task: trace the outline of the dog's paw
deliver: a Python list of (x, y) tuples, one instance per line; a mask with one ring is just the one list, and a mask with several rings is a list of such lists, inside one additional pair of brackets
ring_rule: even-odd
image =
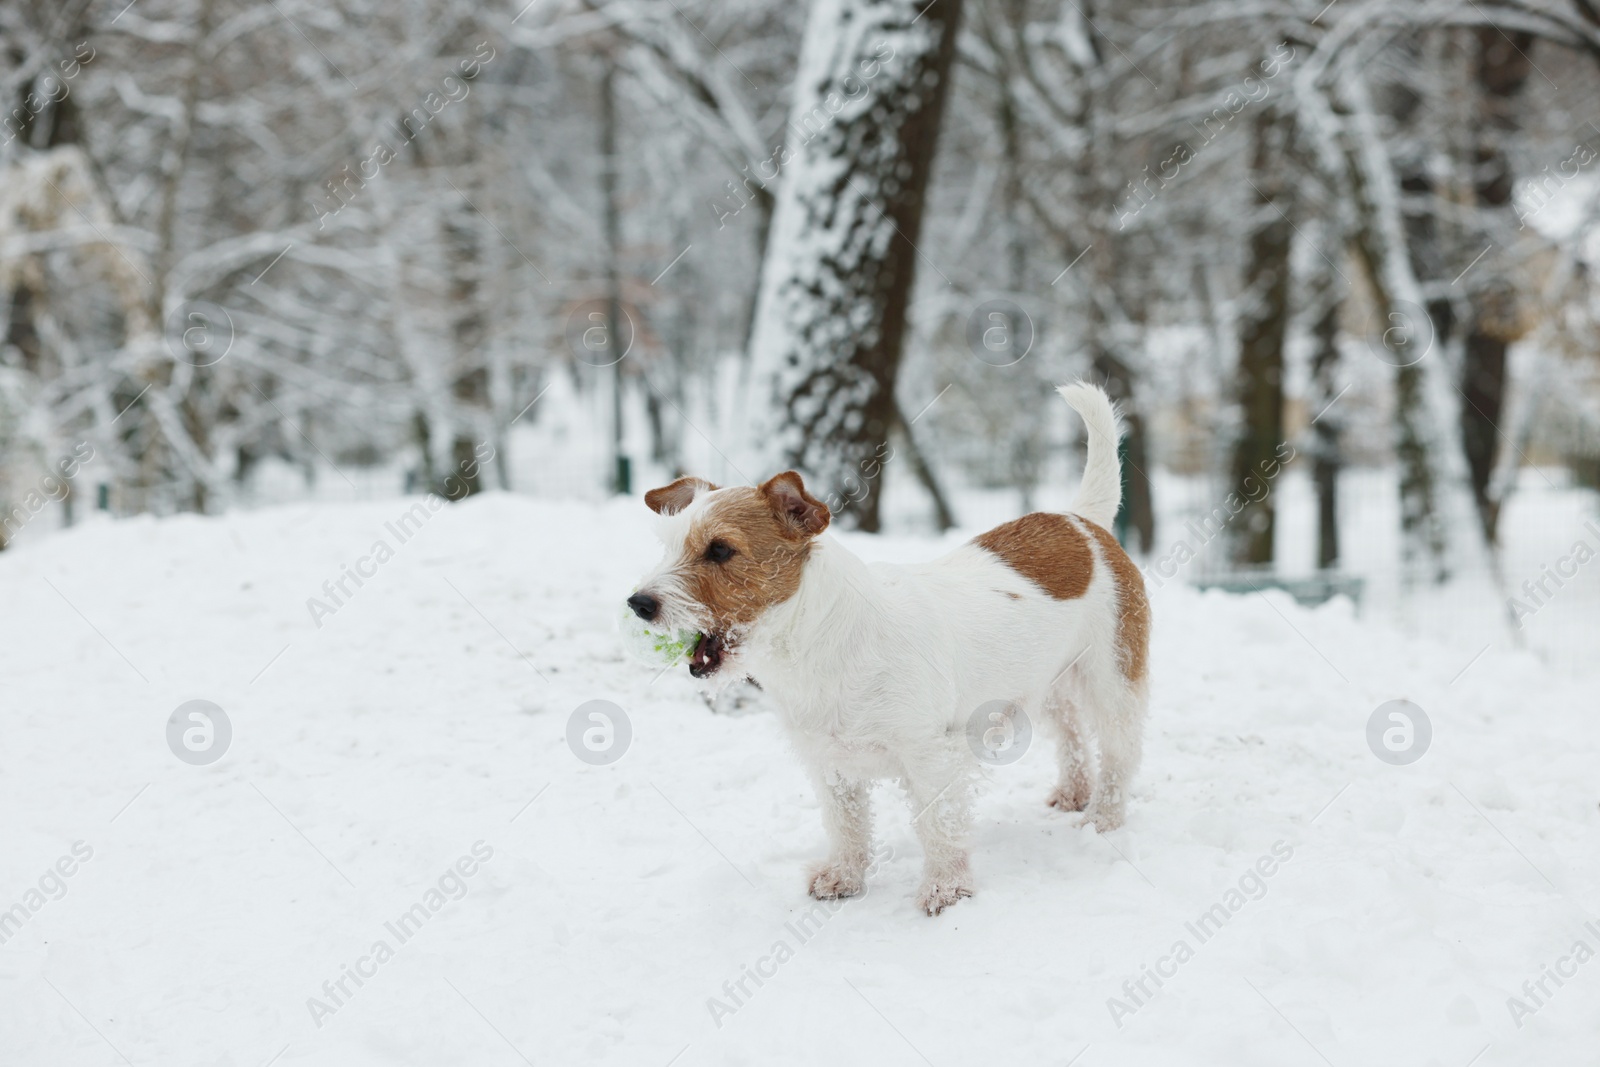
[(864, 887), (864, 872), (858, 869), (829, 861), (812, 870), (809, 885), (809, 895), (820, 900), (827, 900), (851, 897), (861, 894)]
[(1083, 812), (1088, 804), (1090, 796), (1090, 787), (1086, 784), (1075, 786), (1063, 784), (1056, 787), (1047, 799), (1047, 805), (1064, 812)]
[(1079, 827), (1092, 826), (1098, 833), (1105, 833), (1118, 829), (1123, 825), (1125, 813), (1120, 807), (1115, 808), (1107, 807), (1091, 807), (1079, 822)]
[(932, 879), (925, 881), (919, 890), (916, 899), (916, 905), (929, 916), (936, 916), (962, 898), (973, 896), (974, 889), (963, 879), (945, 879)]

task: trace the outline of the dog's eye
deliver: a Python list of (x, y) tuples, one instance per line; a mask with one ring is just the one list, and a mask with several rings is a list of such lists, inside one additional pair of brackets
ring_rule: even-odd
[(723, 540), (713, 540), (708, 544), (703, 557), (708, 561), (720, 564), (725, 562), (736, 554), (736, 550)]

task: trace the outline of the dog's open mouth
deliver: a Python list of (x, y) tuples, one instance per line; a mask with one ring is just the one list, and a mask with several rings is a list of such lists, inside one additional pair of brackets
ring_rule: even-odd
[(691, 654), (689, 666), (691, 675), (697, 678), (703, 678), (712, 675), (721, 667), (726, 646), (725, 639), (722, 634), (714, 632), (709, 634), (701, 634)]

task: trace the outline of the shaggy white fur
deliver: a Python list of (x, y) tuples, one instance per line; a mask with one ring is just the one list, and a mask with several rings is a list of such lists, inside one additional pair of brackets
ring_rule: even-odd
[[(1122, 824), (1130, 779), (1139, 764), (1148, 682), (1125, 677), (1116, 581), (1101, 547), (1081, 518), (1070, 519), (1092, 548), (1092, 573), (1083, 596), (1057, 600), (986, 548), (972, 542), (931, 563), (911, 565), (866, 564), (825, 532), (814, 538), (796, 590), (743, 627), (717, 675), (728, 681), (750, 675), (777, 703), (785, 727), (814, 781), (830, 846), (829, 857), (811, 872), (809, 891), (821, 899), (860, 893), (871, 854), (869, 784), (876, 779), (898, 779), (907, 791), (926, 866), (916, 903), (931, 916), (974, 891), (967, 846), (973, 782), (981, 767), (966, 739), (970, 719), (985, 705), (1000, 699), (1018, 704), (1034, 722), (1049, 723), (1058, 739), (1060, 781), (1048, 802), (1066, 810), (1085, 812), (1084, 822), (1104, 832)], [(1102, 390), (1080, 382), (1060, 390), (1089, 426), (1088, 463), (1074, 512), (1105, 528), (1120, 505), (1117, 414)], [(725, 494), (744, 490), (700, 490), (684, 510), (661, 521), (668, 558), (640, 587), (660, 599), (662, 627), (704, 627), (705, 610), (690, 600), (678, 570), (690, 529)], [(1089, 737), (1099, 749), (1099, 774), (1094, 774)]]

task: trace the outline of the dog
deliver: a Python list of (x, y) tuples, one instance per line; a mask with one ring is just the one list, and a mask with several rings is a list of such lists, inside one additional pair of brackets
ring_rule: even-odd
[[(667, 553), (626, 604), (653, 628), (697, 632), (688, 668), (694, 678), (732, 681), (749, 676), (775, 700), (786, 731), (813, 781), (830, 847), (828, 858), (809, 873), (810, 896), (830, 900), (862, 893), (871, 851), (870, 786), (877, 779), (898, 779), (908, 793), (926, 863), (915, 903), (931, 917), (975, 891), (967, 847), (973, 787), (982, 767), (978, 749), (968, 743), (970, 725), (999, 700), (1052, 727), (1058, 741), (1059, 780), (1047, 802), (1104, 833), (1123, 824), (1131, 779), (1140, 761), (1147, 703), (1150, 612), (1140, 571), (1108, 530), (1121, 506), (1118, 414), (1103, 390), (1082, 382), (1058, 389), (1089, 429), (1085, 473), (1070, 514), (1036, 512), (996, 527), (935, 561), (922, 564), (867, 564), (826, 533), (832, 514), (790, 470), (756, 487), (720, 487), (690, 476), (645, 494)], [(1098, 749), (1098, 774), (1089, 753), (1090, 737)]]

